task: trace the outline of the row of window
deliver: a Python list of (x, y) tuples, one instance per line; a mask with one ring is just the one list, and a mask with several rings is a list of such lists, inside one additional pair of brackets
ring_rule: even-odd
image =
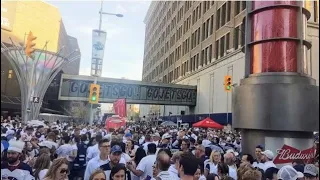
[[(210, 45), (202, 50), (201, 55), (201, 59), (199, 53), (194, 56), (189, 60), (185, 62), (180, 66), (175, 68), (174, 70), (163, 76), (163, 80), (161, 80), (165, 83), (169, 83), (177, 79), (182, 76), (185, 76), (187, 72), (192, 71), (194, 71), (203, 66), (207, 65), (211, 63), (212, 55), (212, 45)], [(144, 79), (146, 81), (150, 81), (154, 78), (161, 74), (163, 71), (163, 69), (166, 69), (167, 59), (164, 64), (162, 63), (153, 70), (151, 74)]]
[[(191, 43), (190, 41), (190, 37), (184, 41), (183, 40), (182, 45), (181, 45), (174, 50), (166, 59), (169, 59), (169, 64), (165, 64), (165, 70), (185, 55), (190, 52), (190, 50), (194, 48), (199, 44), (200, 44), (200, 38), (199, 31), (200, 33), (200, 28), (199, 28), (192, 34), (191, 39)], [(217, 59), (224, 56), (227, 52), (227, 50), (231, 49), (230, 44), (230, 33), (229, 33), (217, 40), (216, 41), (215, 52), (214, 57)], [(233, 48), (236, 50), (243, 45), (245, 40), (243, 39), (245, 38), (244, 33), (244, 26), (242, 23), (241, 26), (235, 27), (233, 39)], [(166, 51), (162, 48), (161, 49), (151, 61), (146, 63), (146, 68), (145, 66), (142, 73), (146, 73), (148, 69), (151, 69), (155, 63), (165, 55), (166, 52), (168, 49), (169, 51), (168, 42), (165, 47), (166, 47)], [(203, 53), (211, 53), (209, 61), (211, 61), (210, 59), (211, 59), (212, 51), (207, 51)], [(210, 32), (210, 27), (204, 31), (206, 32), (206, 31)], [(201, 38), (203, 42), (206, 38)], [(202, 37), (207, 37), (205, 36), (207, 35), (203, 36)]]
[[(165, 32), (163, 32), (156, 42), (152, 42), (155, 44), (152, 46), (150, 46), (151, 40), (156, 38), (155, 37), (149, 40), (150, 42), (145, 45), (146, 47), (145, 60), (150, 58), (154, 52), (158, 49), (165, 39), (174, 29), (177, 23), (178, 23), (175, 16), (171, 21), (166, 28)], [(231, 1), (228, 1), (222, 5), (218, 10), (216, 14), (217, 14), (216, 23), (216, 29), (218, 29), (230, 21), (231, 11)], [(191, 25), (191, 16), (189, 16), (184, 22), (182, 27), (178, 29), (176, 33), (171, 36), (170, 41), (170, 48), (175, 44), (175, 41), (179, 40), (182, 36), (184, 34), (190, 29)], [(194, 24), (201, 16), (201, 11), (202, 3), (204, 8), (204, 13), (211, 8), (215, 1), (204, 1), (197, 6), (194, 10), (192, 16), (192, 23)], [(204, 31), (202, 39), (205, 39), (210, 36), (213, 32), (213, 15), (211, 19), (207, 19), (207, 21), (203, 23), (203, 30)], [(235, 1), (236, 12), (235, 13), (237, 16), (241, 11), (245, 9), (246, 5), (246, 1)], [(162, 28), (165, 24), (164, 18), (157, 30), (154, 36), (158, 36)], [(182, 18), (183, 7), (181, 7), (178, 13), (178, 19)], [(176, 10), (173, 7), (172, 10)], [(152, 47), (149, 50), (148, 47)], [(185, 5), (187, 5), (187, 1), (186, 3)], [(208, 30), (206, 31), (206, 29), (210, 29)], [(175, 37), (176, 35), (177, 33), (177, 37)], [(170, 13), (171, 15), (171, 10)]]
[[(186, 72), (191, 71), (196, 71), (200, 67), (205, 66), (212, 63), (213, 54), (216, 60), (226, 55), (228, 50), (232, 48), (230, 45), (231, 40), (230, 33), (228, 33), (216, 41), (215, 47), (215, 51), (213, 52), (212, 44), (203, 49), (202, 50), (200, 56), (199, 53), (190, 58), (190, 67), (189, 65), (189, 61), (187, 61), (181, 65), (182, 70), (175, 70), (179, 72), (176, 76), (174, 72), (170, 73), (173, 75), (168, 74), (167, 80), (166, 82), (163, 75), (163, 82), (169, 83), (175, 80), (180, 76), (185, 76)], [(179, 60), (181, 56), (180, 57), (181, 47), (180, 45), (176, 50), (169, 55), (169, 62), (167, 57), (164, 62), (164, 65), (160, 64), (159, 68), (156, 66), (156, 70), (152, 72), (143, 80), (150, 81), (162, 73), (168, 68), (173, 65), (175, 61)], [(244, 44), (244, 38), (243, 25), (242, 25), (235, 28), (233, 42), (233, 48), (236, 50)], [(188, 45), (189, 37), (182, 45), (182, 53), (186, 53), (185, 49), (189, 49), (186, 46)]]

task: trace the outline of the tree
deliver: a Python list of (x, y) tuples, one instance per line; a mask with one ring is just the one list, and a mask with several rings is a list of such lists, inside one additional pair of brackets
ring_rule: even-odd
[(88, 108), (84, 102), (75, 102), (71, 103), (71, 112), (73, 117), (76, 118), (83, 120), (88, 117), (89, 112)]

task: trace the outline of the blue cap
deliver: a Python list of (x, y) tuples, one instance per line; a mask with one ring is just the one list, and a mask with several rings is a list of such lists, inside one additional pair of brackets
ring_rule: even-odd
[(125, 137), (132, 137), (132, 134), (131, 133), (127, 133), (126, 132)]
[(305, 166), (303, 164), (299, 164), (292, 167), (297, 171), (300, 172), (302, 172), (303, 174)]
[(118, 145), (114, 145), (113, 147), (112, 145), (111, 152), (112, 153), (122, 153), (122, 148)]

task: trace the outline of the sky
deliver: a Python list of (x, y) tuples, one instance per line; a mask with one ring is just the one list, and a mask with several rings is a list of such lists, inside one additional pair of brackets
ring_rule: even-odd
[[(102, 77), (121, 78), (125, 78), (133, 80), (141, 80), (142, 76), (142, 72), (144, 49), (145, 23), (143, 22), (151, 1), (103, 1), (103, 11), (110, 13), (123, 14), (123, 17), (121, 18), (115, 16), (103, 15), (102, 26), (102, 30), (107, 31), (107, 36), (105, 48), (102, 75)], [(77, 38), (81, 53), (80, 75), (90, 75), (92, 46), (92, 30), (99, 28), (99, 13), (101, 1), (46, 1), (49, 3), (57, 7), (59, 10), (67, 32), (71, 36)]]

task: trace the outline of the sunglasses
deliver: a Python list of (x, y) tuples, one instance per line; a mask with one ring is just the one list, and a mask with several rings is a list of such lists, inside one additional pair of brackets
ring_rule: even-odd
[(61, 169), (60, 172), (62, 174), (67, 173), (65, 174), (69, 174), (69, 173), (68, 169)]

